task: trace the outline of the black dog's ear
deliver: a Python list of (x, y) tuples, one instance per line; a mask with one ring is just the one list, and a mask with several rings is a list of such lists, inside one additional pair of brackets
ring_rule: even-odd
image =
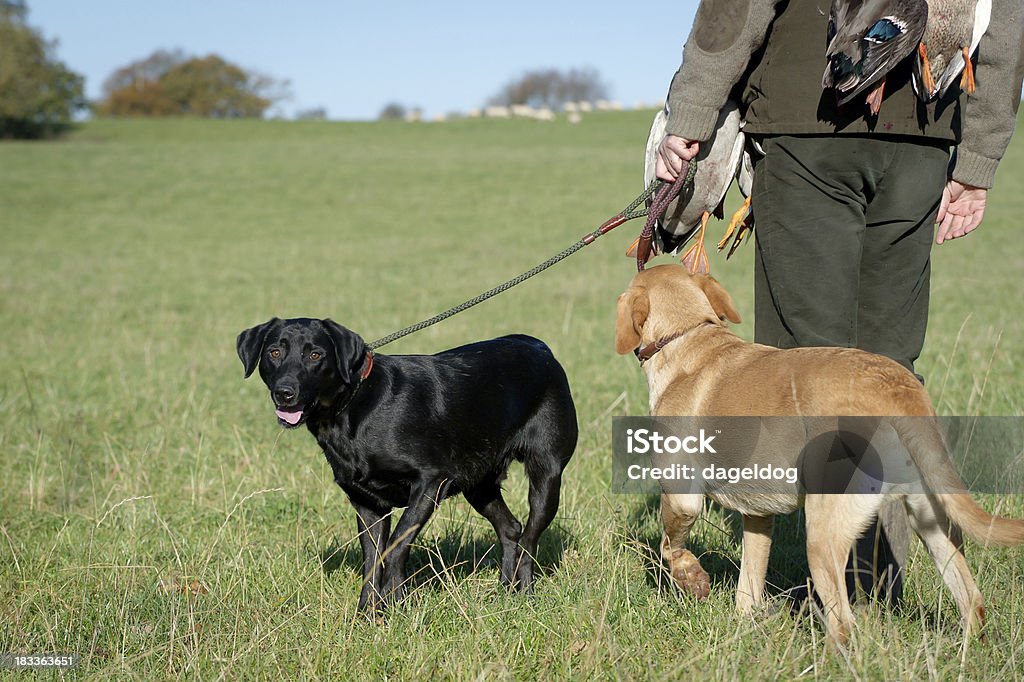
[(245, 378), (249, 377), (257, 367), (269, 330), (277, 323), (281, 321), (276, 317), (263, 324), (244, 330), (237, 336), (236, 345), (236, 350), (245, 370)]
[(342, 377), (346, 381), (350, 379), (349, 374), (354, 370), (358, 370), (368, 349), (366, 343), (359, 335), (330, 319), (323, 319), (321, 322), (332, 340), (335, 350), (337, 365)]

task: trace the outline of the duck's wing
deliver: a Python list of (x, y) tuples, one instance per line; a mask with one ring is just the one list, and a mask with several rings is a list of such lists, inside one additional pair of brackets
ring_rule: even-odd
[(738, 187), (745, 198), (750, 197), (752, 193), (753, 173), (753, 162), (750, 150), (744, 145), (736, 178)]
[[(713, 135), (700, 145), (700, 152), (696, 158), (697, 168), (692, 185), (684, 188), (677, 199), (670, 204), (656, 226), (655, 243), (659, 250), (667, 253), (676, 251), (692, 236), (705, 213), (713, 213), (719, 207), (742, 163), (744, 142), (738, 104), (730, 99), (719, 113)], [(655, 114), (647, 142), (644, 169), (645, 187), (656, 177), (657, 150), (666, 134), (667, 112), (663, 110)]]
[[(682, 225), (682, 215), (686, 204), (685, 199), (692, 194), (692, 188), (684, 188), (678, 197), (666, 207), (665, 213), (656, 221), (652, 243), (653, 255), (674, 250), (680, 246), (682, 239), (690, 234), (693, 230), (692, 226)], [(669, 110), (667, 106), (658, 111), (652, 121), (646, 145), (644, 164), (644, 188), (648, 187), (655, 179), (658, 148), (665, 137)], [(634, 257), (640, 239), (636, 239), (627, 251), (627, 256)], [(647, 205), (649, 209), (653, 201), (648, 199)]]
[(925, 0), (867, 0), (842, 24), (836, 23), (836, 32), (826, 51), (827, 64), (822, 81), (823, 88), (835, 87), (839, 104), (844, 104), (870, 87), (916, 48), (924, 32), (928, 9)]
[(644, 169), (644, 188), (648, 187), (655, 177), (656, 173), (656, 169), (657, 151), (659, 146), (664, 138), (667, 124), (667, 116), (666, 109), (662, 109), (657, 112), (652, 122), (646, 146)]
[(831, 45), (840, 27), (845, 27), (849, 21), (849, 17), (857, 13), (864, 3), (864, 0), (832, 0), (829, 16), (826, 38), (826, 50)]
[(972, 32), (972, 40), (969, 51), (972, 56), (974, 55), (982, 38), (987, 31), (991, 20), (992, 0), (978, 0), (975, 7), (974, 22)]
[(738, 172), (741, 161), (745, 137), (742, 131), (742, 122), (737, 103), (729, 99), (720, 112), (715, 132), (707, 144), (707, 153), (698, 155), (698, 167), (694, 182), (696, 186), (694, 198), (702, 197), (705, 205), (697, 207), (700, 212), (712, 212), (721, 203)]

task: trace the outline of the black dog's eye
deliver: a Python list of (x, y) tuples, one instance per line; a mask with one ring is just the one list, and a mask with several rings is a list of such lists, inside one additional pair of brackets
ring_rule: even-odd
[(281, 353), (280, 349), (276, 349), (276, 348), (269, 351), (269, 356), (272, 358), (276, 359), (280, 358), (281, 354)]
[(311, 351), (308, 356), (310, 360), (317, 361), (321, 359), (322, 355), (320, 352), (316, 351)]

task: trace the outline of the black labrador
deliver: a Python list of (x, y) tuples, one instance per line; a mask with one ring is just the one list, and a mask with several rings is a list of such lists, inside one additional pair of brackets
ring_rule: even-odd
[[(432, 355), (375, 356), (360, 336), (330, 319), (274, 319), (238, 334), (236, 347), (248, 378), (257, 367), (271, 394), (280, 424), (291, 429), (305, 423), (323, 450), (337, 480), (355, 508), (363, 555), (363, 585), (358, 608), (374, 610), (402, 598), (406, 563), (411, 544), (442, 500), (460, 492), (493, 525), (502, 547), (501, 583), (522, 591), (530, 590), (539, 537), (555, 516), (559, 503), (561, 475), (575, 449), (578, 433), (576, 413), (565, 372), (544, 343), (529, 336), (515, 335), (474, 343)], [(522, 462), (529, 479), (529, 516), (524, 530), (502, 498), (501, 483), (513, 458)], [(390, 534), (391, 509), (408, 507)]]

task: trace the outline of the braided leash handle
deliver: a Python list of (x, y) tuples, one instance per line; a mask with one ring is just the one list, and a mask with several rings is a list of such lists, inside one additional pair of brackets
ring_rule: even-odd
[(647, 219), (640, 235), (636, 251), (637, 268), (638, 272), (643, 271), (646, 263), (650, 258), (653, 246), (653, 238), (655, 227), (671, 203), (680, 193), (684, 187), (692, 183), (696, 173), (697, 163), (683, 161), (683, 167), (673, 183), (669, 184), (663, 182), (654, 195), (652, 204), (647, 214)]

